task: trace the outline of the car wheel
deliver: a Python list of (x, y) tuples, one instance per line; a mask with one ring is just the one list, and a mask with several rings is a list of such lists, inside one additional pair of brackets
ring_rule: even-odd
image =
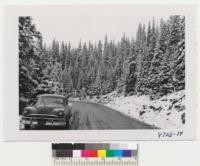
[(31, 128), (31, 126), (26, 124), (24, 126), (25, 130), (27, 130)]

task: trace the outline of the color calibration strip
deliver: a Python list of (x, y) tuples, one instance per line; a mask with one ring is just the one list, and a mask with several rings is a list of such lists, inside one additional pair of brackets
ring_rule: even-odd
[(72, 144), (60, 143), (58, 144), (52, 144), (52, 166), (138, 166), (138, 162), (137, 158), (138, 152), (137, 154), (138, 150), (137, 144), (135, 147), (131, 147), (127, 146), (127, 144), (92, 144)]
[(137, 149), (131, 150), (133, 149), (128, 149), (128, 147), (124, 144), (67, 144), (61, 143), (59, 144), (52, 144), (52, 156), (55, 157), (72, 157), (95, 158), (102, 158), (121, 157), (136, 157), (137, 155)]
[(134, 157), (136, 152), (135, 150), (53, 150), (53, 157), (103, 157), (101, 158), (110, 157)]

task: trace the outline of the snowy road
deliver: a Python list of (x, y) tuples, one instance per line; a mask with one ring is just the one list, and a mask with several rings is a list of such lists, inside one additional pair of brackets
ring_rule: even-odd
[[(88, 130), (95, 129), (99, 130), (104, 129), (153, 129), (153, 127), (149, 125), (127, 116), (122, 114), (119, 112), (100, 104), (81, 101), (70, 101), (69, 104), (72, 109), (72, 116), (69, 123), (69, 130)], [(45, 127), (39, 128), (35, 126), (30, 129), (39, 130), (63, 130), (63, 128), (57, 127)], [(24, 129), (23, 125), (21, 123), (20, 125), (20, 129)]]
[(136, 119), (130, 118), (120, 113), (105, 106), (99, 104), (86, 102), (82, 101), (70, 101), (70, 105), (71, 105), (73, 111), (73, 115), (70, 121), (70, 129), (79, 129), (77, 130), (86, 129), (152, 129), (152, 127), (148, 125), (138, 121)]

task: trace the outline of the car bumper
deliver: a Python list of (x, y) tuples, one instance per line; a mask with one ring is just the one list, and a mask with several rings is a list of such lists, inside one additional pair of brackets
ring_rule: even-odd
[(33, 126), (35, 125), (50, 126), (54, 127), (55, 126), (65, 126), (66, 124), (66, 123), (65, 119), (61, 118), (36, 118), (26, 117), (22, 117), (21, 122), (22, 124), (27, 125)]

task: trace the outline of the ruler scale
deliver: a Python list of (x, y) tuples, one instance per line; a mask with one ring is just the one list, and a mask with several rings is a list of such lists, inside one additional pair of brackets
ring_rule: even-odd
[(94, 158), (86, 158), (88, 159), (82, 158), (61, 158), (57, 159), (53, 159), (53, 166), (137, 166), (137, 160), (134, 158), (119, 158), (108, 159)]
[(61, 143), (59, 144), (52, 144), (52, 166), (138, 166), (137, 156), (138, 154), (138, 149), (136, 148), (132, 149), (124, 144), (67, 144)]

